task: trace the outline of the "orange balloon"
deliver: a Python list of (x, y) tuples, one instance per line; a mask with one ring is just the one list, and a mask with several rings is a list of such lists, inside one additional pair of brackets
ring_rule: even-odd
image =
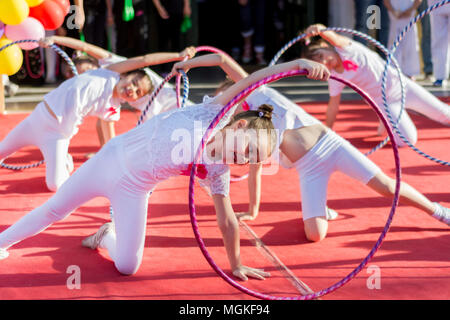
[[(0, 52), (0, 74), (12, 75), (16, 73), (21, 67), (23, 63), (23, 56), (21, 48), (16, 44), (14, 44), (5, 49)], [(12, 41), (5, 37), (0, 38), (0, 48), (12, 42)]]

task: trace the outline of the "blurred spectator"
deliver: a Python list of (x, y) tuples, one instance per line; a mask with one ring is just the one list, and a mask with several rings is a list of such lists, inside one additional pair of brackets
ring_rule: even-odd
[(238, 0), (240, 7), (241, 34), (244, 42), (243, 45), (242, 62), (246, 64), (253, 60), (253, 49), (255, 54), (255, 62), (259, 65), (267, 64), (264, 58), (265, 40), (264, 32), (265, 26), (264, 22), (265, 18), (266, 0)]
[(133, 0), (134, 18), (128, 22), (123, 20), (124, 1), (115, 0), (113, 5), (114, 21), (116, 27), (115, 30), (117, 37), (116, 51), (111, 48), (107, 50), (115, 52), (119, 55), (129, 57), (142, 55), (148, 53), (149, 49), (149, 7), (151, 4), (145, 0)]
[(190, 0), (152, 0), (155, 7), (158, 12), (158, 20), (157, 20), (159, 44), (159, 51), (172, 52), (176, 52), (181, 51), (180, 37), (181, 35), (181, 26), (185, 16), (190, 17), (191, 13)]
[[(406, 33), (395, 51), (394, 56), (397, 60), (404, 74), (411, 78), (417, 77), (420, 73), (419, 41), (418, 36), (417, 24), (414, 24), (410, 30)], [(392, 47), (397, 37), (408, 24), (412, 17), (415, 16), (416, 11), (422, 0), (384, 0), (384, 4), (388, 10), (390, 19), (390, 24), (389, 41), (388, 48)]]
[(355, 25), (355, 7), (354, 0), (328, 0), (328, 13), (329, 17), (328, 24), (329, 27), (341, 27), (351, 29), (353, 29)]
[[(433, 68), (431, 52), (431, 32), (430, 19), (430, 15), (425, 15), (420, 21), (422, 29), (421, 46), (421, 51), (423, 63), (423, 70), (426, 80), (431, 76), (433, 72)], [(421, 12), (427, 9), (428, 5), (426, 0), (421, 2), (419, 8), (418, 6), (418, 11)]]
[[(447, 78), (449, 77), (450, 67), (450, 32), (449, 34), (450, 26), (450, 5), (447, 4), (433, 11), (430, 16), (431, 26), (431, 36), (433, 67), (433, 74), (436, 80), (433, 85), (437, 87), (445, 87), (447, 83)], [(442, 1), (440, 0), (428, 0), (428, 5), (430, 6)]]
[[(369, 30), (367, 23), (373, 14), (370, 10), (368, 13), (368, 8), (373, 5), (377, 6), (380, 10), (380, 15), (379, 20), (380, 29), (376, 30), (377, 35), (375, 35), (378, 40), (385, 46), (389, 45), (388, 44), (389, 34), (389, 19), (388, 12), (382, 0), (354, 0), (355, 10), (355, 30), (359, 31), (363, 33), (368, 34)], [(360, 42), (366, 45), (366, 41), (365, 41), (358, 37), (355, 37), (355, 40)]]
[(84, 34), (86, 42), (94, 44), (107, 50), (107, 39), (106, 28), (107, 16), (109, 16), (109, 22), (113, 19), (111, 10), (108, 13), (108, 8), (112, 8), (111, 4), (111, 0), (82, 0), (85, 19), (84, 24), (81, 28)]

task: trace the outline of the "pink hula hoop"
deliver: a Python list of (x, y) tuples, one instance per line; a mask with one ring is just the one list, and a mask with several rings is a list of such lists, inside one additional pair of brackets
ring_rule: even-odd
[(308, 300), (318, 298), (334, 291), (343, 286), (357, 275), (367, 264), (379, 248), (389, 229), (395, 213), (398, 204), (401, 178), (401, 171), (398, 147), (395, 141), (392, 130), (388, 124), (388, 121), (382, 113), (374, 101), (363, 91), (353, 84), (343, 79), (333, 76), (330, 78), (345, 84), (354, 90), (364, 98), (374, 110), (387, 129), (392, 144), (394, 157), (396, 168), (396, 183), (394, 196), (391, 209), (386, 223), (377, 241), (369, 253), (357, 267), (340, 281), (325, 289), (306, 295), (290, 297), (278, 297), (251, 290), (238, 283), (224, 272), (221, 268), (217, 266), (207, 250), (200, 234), (196, 216), (194, 197), (195, 174), (197, 165), (201, 160), (204, 149), (212, 133), (212, 129), (216, 127), (219, 122), (231, 108), (237, 102), (260, 86), (287, 77), (307, 74), (306, 70), (292, 70), (267, 77), (253, 84), (234, 97), (216, 116), (208, 127), (195, 156), (191, 171), (189, 187), (189, 204), (191, 223), (196, 240), (202, 253), (214, 271), (228, 283), (232, 286), (241, 291), (256, 298), (268, 300)]
[[(204, 51), (209, 52), (225, 55), (229, 57), (229, 55), (225, 52), (217, 48), (210, 46), (200, 46), (196, 48), (196, 52), (200, 52)], [(177, 74), (176, 79), (176, 91), (177, 107), (179, 108), (181, 107), (180, 98), (180, 92), (181, 76)], [(238, 177), (231, 177), (230, 180), (232, 182), (237, 182), (242, 181), (248, 178), (248, 173)]]

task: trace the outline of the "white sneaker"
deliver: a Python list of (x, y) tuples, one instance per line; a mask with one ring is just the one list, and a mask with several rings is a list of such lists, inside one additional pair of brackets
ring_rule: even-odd
[(434, 204), (436, 209), (432, 216), (438, 220), (450, 226), (450, 208), (443, 207), (443, 206), (438, 203), (435, 202)]
[(82, 246), (87, 247), (92, 249), (96, 249), (100, 245), (101, 241), (105, 235), (109, 232), (114, 230), (114, 227), (112, 222), (108, 222), (108, 223), (103, 224), (96, 233), (82, 240)]
[(328, 221), (334, 220), (338, 217), (338, 213), (334, 210), (327, 207), (326, 213), (326, 217)]
[(0, 260), (5, 259), (9, 256), (9, 252), (5, 249), (4, 248), (0, 248)]
[(15, 95), (18, 91), (19, 90), (19, 86), (18, 85), (11, 82), (9, 84), (5, 85), (5, 96), (7, 97), (11, 97)]

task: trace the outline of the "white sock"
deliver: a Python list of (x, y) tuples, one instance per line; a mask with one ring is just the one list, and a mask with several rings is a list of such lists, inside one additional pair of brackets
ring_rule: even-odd
[(434, 204), (435, 206), (435, 210), (432, 216), (440, 221), (441, 221), (445, 223), (450, 226), (450, 209), (445, 207), (444, 207), (438, 203), (435, 202)]

